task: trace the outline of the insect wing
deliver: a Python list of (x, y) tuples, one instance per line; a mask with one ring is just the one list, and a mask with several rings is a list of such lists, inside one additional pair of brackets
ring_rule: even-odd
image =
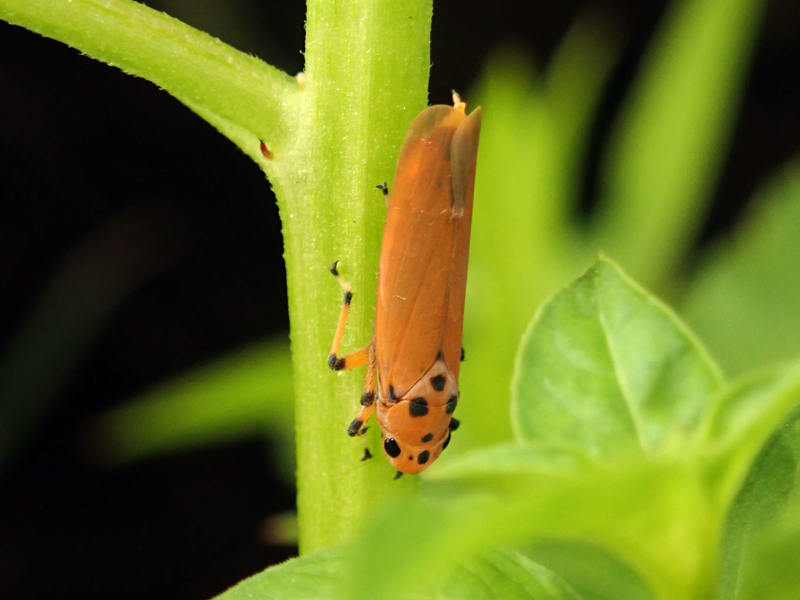
[(480, 116), (479, 108), (466, 118), (462, 109), (445, 106), (432, 106), (419, 115), (410, 128), (401, 151), (391, 192), (381, 253), (375, 331), (376, 359), (384, 398), (391, 384), (397, 397), (402, 397), (432, 365), (441, 351), (448, 369), (457, 377), (459, 368), (468, 250)]
[(454, 207), (454, 214), (463, 213), (456, 228), (451, 264), (447, 311), (443, 346), (446, 366), (458, 381), (461, 361), (463, 323), (472, 213), (477, 155), (481, 121), (481, 108), (476, 108), (455, 131), (451, 146), (452, 184)]

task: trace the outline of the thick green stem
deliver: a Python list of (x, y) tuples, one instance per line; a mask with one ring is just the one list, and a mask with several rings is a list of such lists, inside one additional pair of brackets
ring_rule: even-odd
[[(308, 7), (306, 56), (307, 82), (300, 113), (303, 124), (301, 137), (288, 156), (277, 154), (267, 169), (279, 200), (283, 226), (290, 304), (292, 347), (295, 373), (299, 528), (303, 554), (346, 541), (386, 494), (396, 493), (409, 484), (410, 478), (393, 483), (391, 469), (381, 457), (361, 463), (362, 443), (346, 436), (346, 428), (360, 407), (358, 402), (363, 386), (363, 369), (337, 374), (329, 371), (326, 364), (343, 293), (327, 269), (334, 260), (340, 260), (340, 272), (353, 285), (354, 297), (343, 350), (348, 352), (369, 343), (374, 312), (378, 255), (385, 211), (384, 201), (374, 185), (391, 179), (402, 138), (414, 117), (427, 105), (431, 0), (310, 0)], [(374, 454), (381, 455), (373, 429), (368, 437)]]
[[(0, 18), (68, 44), (91, 56), (158, 84), (208, 120), (265, 169), (275, 190), (282, 218), (289, 289), (296, 396), (299, 519), (301, 550), (305, 553), (346, 541), (385, 497), (413, 484), (413, 478), (392, 482), (393, 472), (382, 458), (360, 464), (361, 444), (345, 435), (346, 427), (358, 411), (364, 371), (336, 374), (328, 371), (326, 362), (341, 301), (341, 290), (326, 269), (335, 260), (340, 260), (341, 272), (353, 285), (354, 301), (343, 352), (368, 344), (373, 316), (379, 247), (385, 211), (383, 200), (375, 185), (392, 177), (397, 154), (408, 125), (427, 104), (432, 0), (310, 0), (308, 7), (305, 90), (289, 76), (163, 14), (129, 0), (0, 0)], [(368, 434), (373, 454), (380, 454), (375, 430)], [(263, 140), (271, 153), (267, 160), (259, 148)]]

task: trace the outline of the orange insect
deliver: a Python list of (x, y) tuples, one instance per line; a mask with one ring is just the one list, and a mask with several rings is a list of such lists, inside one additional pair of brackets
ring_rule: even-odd
[[(420, 473), (436, 460), (450, 440), (450, 434), (460, 423), (452, 416), (459, 399), (458, 378), (463, 352), (461, 344), (474, 183), (481, 118), (480, 107), (467, 116), (465, 105), (454, 92), (454, 106), (437, 105), (427, 108), (412, 123), (399, 154), (391, 195), (385, 183), (379, 187), (387, 198), (387, 215), (380, 256), (375, 327), (370, 345), (340, 358), (338, 354), (352, 298), (351, 288), (339, 275), (336, 262), (329, 268), (345, 290), (344, 301), (328, 362), (330, 368), (337, 371), (368, 365), (361, 412), (348, 428), (349, 436), (364, 434), (366, 421), (375, 411), (385, 455), (399, 473)], [(372, 457), (366, 447), (363, 461)]]

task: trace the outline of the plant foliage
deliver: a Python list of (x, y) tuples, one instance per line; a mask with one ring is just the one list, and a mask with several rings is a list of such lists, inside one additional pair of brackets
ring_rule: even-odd
[[(732, 127), (764, 2), (756, 0), (678, 0), (670, 7), (613, 129), (601, 168), (596, 210), (580, 217), (580, 177), (593, 115), (620, 49), (611, 31), (596, 21), (579, 20), (543, 74), (511, 51), (495, 55), (468, 102), (482, 105), (485, 117), (479, 157), (465, 335), (466, 352), (459, 417), (464, 423), (446, 456), (427, 472), (419, 489), (408, 477), (393, 485), (384, 462), (357, 465), (360, 449), (342, 434), (359, 394), (358, 374), (331, 375), (323, 363), (338, 308), (338, 291), (325, 269), (336, 258), (357, 292), (347, 349), (366, 343), (382, 215), (381, 201), (369, 192), (376, 181), (388, 180), (405, 127), (426, 102), (431, 4), (423, 1), (309, 2), (306, 88), (285, 74), (162, 14), (126, 0), (0, 0), (0, 17), (57, 39), (162, 86), (230, 138), (267, 173), (280, 201), (289, 281), (302, 557), (255, 575), (219, 598), (380, 598), (703, 599), (774, 599), (797, 596), (800, 519), (796, 480), (800, 461), (800, 363), (789, 359), (800, 352), (800, 272), (794, 266), (800, 221), (800, 182), (796, 163), (758, 195), (753, 212), (737, 231), (717, 244), (691, 273), (683, 269), (709, 205)], [(282, 409), (289, 394), (288, 346), (279, 343), (252, 349), (156, 390), (97, 423), (112, 439), (118, 461), (265, 430), (287, 432), (293, 417)], [(601, 250), (678, 307), (674, 312), (603, 256), (583, 276), (577, 277)]]

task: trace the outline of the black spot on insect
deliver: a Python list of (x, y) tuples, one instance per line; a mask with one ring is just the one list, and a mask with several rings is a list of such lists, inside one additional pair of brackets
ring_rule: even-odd
[(363, 457), (361, 459), (362, 462), (368, 460), (372, 458), (372, 455), (368, 448), (365, 448)]
[(431, 441), (433, 438), (433, 434), (431, 433), (429, 433), (422, 437), (421, 440), (423, 443), (427, 443)]
[(418, 464), (422, 465), (427, 463), (430, 457), (430, 451), (426, 450), (419, 454), (417, 461), (418, 459)]
[(338, 259), (329, 267), (329, 271), (335, 276), (338, 277), (339, 275), (337, 268), (338, 263)]
[(446, 406), (445, 411), (447, 414), (451, 414), (455, 411), (458, 401), (458, 396), (453, 395), (455, 396), (451, 396)]
[(328, 365), (331, 370), (338, 371), (343, 370), (345, 366), (345, 362), (344, 358), (339, 358), (333, 353), (328, 356)]
[(398, 400), (396, 394), (392, 385), (388, 385), (388, 393), (390, 400), (394, 401)]
[(409, 404), (409, 412), (412, 417), (421, 417), (427, 415), (429, 411), (427, 404), (427, 401), (423, 398), (419, 397), (411, 400)]
[(393, 478), (393, 480), (398, 480), (403, 474), (402, 472), (398, 470), (396, 474)]
[(348, 428), (348, 435), (352, 437), (358, 435), (364, 422), (360, 419), (356, 418), (351, 423)]
[(350, 305), (352, 300), (352, 292), (348, 290), (344, 292), (344, 297), (343, 301), (345, 305)]
[(409, 456), (409, 460), (412, 461), (413, 461), (414, 457), (413, 456)]
[(462, 361), (462, 363), (465, 359), (465, 352), (463, 346), (461, 349), (460, 357), (460, 361)]
[(363, 393), (360, 400), (361, 405), (366, 407), (372, 405), (374, 401), (374, 394), (371, 390)]
[(442, 375), (438, 375), (430, 379), (431, 383), (435, 391), (439, 392), (443, 391), (446, 384), (446, 378)]
[(393, 458), (397, 458), (401, 454), (401, 450), (395, 439), (390, 437), (384, 440), (384, 449), (389, 456)]
[(457, 430), (460, 425), (460, 421), (458, 419), (452, 418), (448, 426), (449, 430), (453, 431)]
[(448, 434), (448, 436), (442, 447), (442, 450), (446, 449), (450, 442), (451, 438), (451, 434)]

